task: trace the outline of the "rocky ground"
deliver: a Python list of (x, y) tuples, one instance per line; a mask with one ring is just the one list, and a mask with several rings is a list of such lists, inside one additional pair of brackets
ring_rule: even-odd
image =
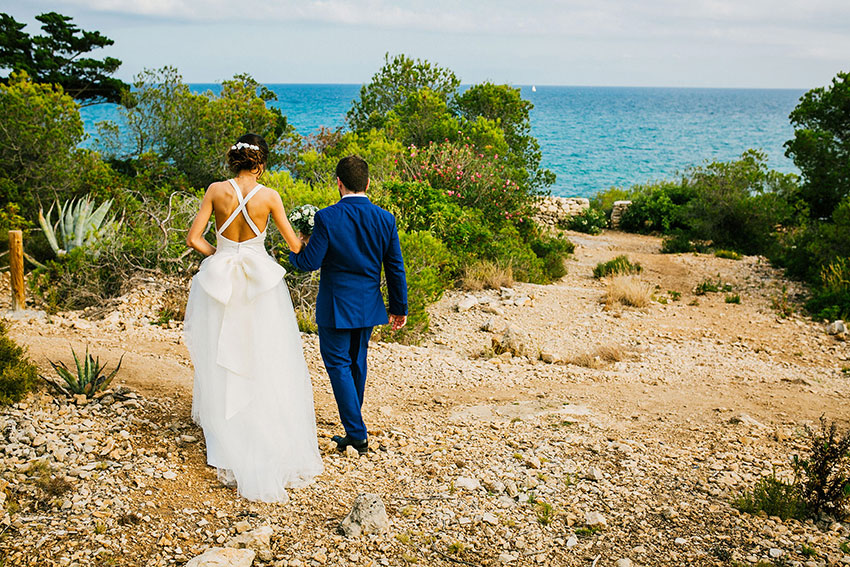
[[(702, 255), (661, 255), (655, 238), (607, 232), (600, 236), (570, 235), (578, 246), (566, 277), (549, 287), (518, 283), (510, 291), (450, 292), (432, 310), (432, 333), (422, 345), (372, 344), (365, 414), (374, 450), (363, 457), (336, 453), (328, 437), (341, 431), (315, 336), (302, 337), (313, 378), (325, 473), (310, 487), (291, 491), (289, 504), (274, 505), (247, 502), (220, 484), (205, 463), (203, 435), (190, 421), (192, 371), (177, 322), (154, 326), (162, 309), (162, 285), (149, 281), (113, 306), (83, 315), (70, 313), (13, 322), (10, 331), (46, 373), (49, 359), (70, 361), (69, 346), (89, 349), (111, 364), (127, 353), (112, 394), (82, 406), (43, 391), (0, 413), (0, 482), (5, 510), (0, 527), (0, 566), (181, 565), (211, 547), (244, 545), (246, 535), (261, 540), (254, 565), (298, 566), (343, 565), (578, 565), (591, 567), (641, 565), (850, 565), (850, 524), (827, 518), (803, 522), (739, 513), (732, 500), (767, 473), (789, 474), (791, 457), (805, 449), (805, 430), (823, 414), (846, 427), (850, 418), (850, 348), (817, 323), (796, 314), (781, 318), (777, 307), (794, 307), (798, 289), (756, 256), (737, 261)], [(644, 265), (643, 279), (656, 287), (656, 299), (647, 309), (606, 308), (600, 301), (606, 285), (591, 276), (592, 267), (621, 253)], [(388, 533), (345, 538), (337, 529), (359, 493), (379, 494), (389, 515)], [(525, 343), (529, 356), (493, 355), (492, 342), (509, 324)], [(693, 295), (699, 282), (719, 279), (733, 287), (731, 292)], [(725, 302), (736, 293), (741, 304)]]

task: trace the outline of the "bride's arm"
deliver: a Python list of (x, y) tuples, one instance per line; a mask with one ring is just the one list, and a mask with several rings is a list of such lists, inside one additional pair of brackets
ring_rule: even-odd
[(271, 211), (272, 217), (278, 229), (292, 252), (298, 254), (304, 245), (298, 237), (292, 227), (287, 217), (280, 195), (275, 190), (273, 193)]
[(186, 242), (188, 246), (196, 250), (206, 256), (212, 255), (216, 250), (203, 236), (213, 210), (212, 197), (212, 185), (205, 194), (201, 204), (200, 210), (193, 222), (187, 236)]

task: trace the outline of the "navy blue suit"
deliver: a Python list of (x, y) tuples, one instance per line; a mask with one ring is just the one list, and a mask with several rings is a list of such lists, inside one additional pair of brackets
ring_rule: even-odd
[(310, 271), (322, 268), (316, 310), (316, 321), (319, 329), (320, 351), (331, 381), (341, 420), (347, 435), (356, 440), (365, 440), (368, 434), (361, 415), (367, 368), (366, 362), (368, 343), (373, 327), (389, 322), (381, 291), (381, 269), (383, 265), (388, 290), (389, 312), (395, 315), (407, 315), (407, 289), (404, 267), (395, 219), (392, 214), (370, 202), (363, 194), (342, 198), (339, 202), (316, 213), (314, 228), (308, 244), (299, 254), (289, 253), (290, 262), (299, 270)]

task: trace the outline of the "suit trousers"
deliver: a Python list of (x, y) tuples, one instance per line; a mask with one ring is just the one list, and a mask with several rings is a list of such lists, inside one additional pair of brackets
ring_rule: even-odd
[(340, 419), (347, 435), (358, 441), (367, 439), (367, 431), (361, 412), (363, 402), (367, 370), (367, 349), (373, 327), (346, 329), (319, 326), (320, 352), (330, 380), (338, 408)]

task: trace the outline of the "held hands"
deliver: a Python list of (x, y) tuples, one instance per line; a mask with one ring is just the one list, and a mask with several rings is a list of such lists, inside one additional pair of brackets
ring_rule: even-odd
[(401, 315), (389, 314), (389, 321), (391, 325), (392, 330), (396, 331), (400, 329), (406, 325), (407, 317), (406, 315)]

